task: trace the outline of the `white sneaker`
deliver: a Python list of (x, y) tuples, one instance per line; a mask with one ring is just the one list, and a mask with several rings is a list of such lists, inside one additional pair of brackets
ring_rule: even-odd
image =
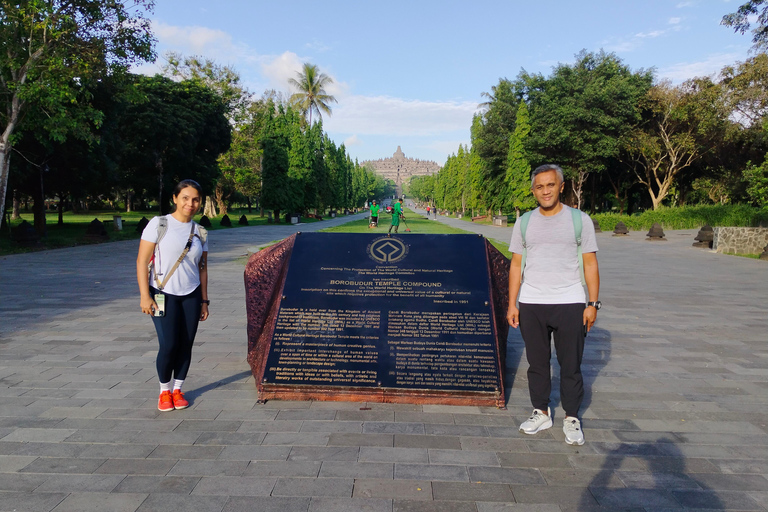
[(565, 417), (563, 425), (563, 431), (565, 435), (565, 442), (570, 445), (582, 445), (586, 442), (582, 431), (580, 422), (577, 418), (571, 417)]
[(541, 409), (534, 409), (531, 417), (521, 424), (519, 430), (527, 434), (535, 434), (541, 431), (549, 428), (553, 426), (553, 423), (551, 417), (551, 411), (549, 407), (546, 415)]

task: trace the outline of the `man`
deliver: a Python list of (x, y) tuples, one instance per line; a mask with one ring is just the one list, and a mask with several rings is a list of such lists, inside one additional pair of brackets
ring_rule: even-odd
[(369, 227), (377, 228), (378, 224), (378, 217), (380, 208), (376, 200), (373, 200), (372, 204), (370, 208), (370, 220)]
[(394, 231), (397, 235), (398, 231), (400, 218), (402, 217), (403, 205), (402, 206), (403, 201), (401, 197), (394, 205), (394, 207), (392, 210), (392, 217), (391, 224), (387, 233), (391, 233), (393, 227), (394, 227)]
[[(532, 171), (532, 193), (540, 206), (531, 213), (524, 234), (521, 227), (525, 223), (516, 221), (509, 249), (513, 254), (510, 268), (508, 322), (514, 328), (520, 327), (527, 353), (529, 391), (534, 411), (530, 418), (521, 424), (520, 431), (532, 435), (553, 425), (552, 413), (549, 407), (551, 388), (550, 362), (551, 356), (550, 336), (553, 335), (557, 358), (560, 365), (560, 396), (565, 415), (563, 426), (566, 444), (584, 445), (584, 437), (578, 415), (584, 392), (581, 365), (586, 332), (592, 327), (601, 304), (598, 299), (599, 289), (599, 275), (596, 255), (597, 247), (593, 224), (587, 215), (580, 211), (584, 279), (587, 285), (588, 301), (582, 284), (576, 235), (576, 222), (570, 208), (561, 203), (559, 197), (565, 187), (562, 169), (555, 165), (543, 165)], [(525, 268), (521, 270), (523, 250), (526, 254)]]

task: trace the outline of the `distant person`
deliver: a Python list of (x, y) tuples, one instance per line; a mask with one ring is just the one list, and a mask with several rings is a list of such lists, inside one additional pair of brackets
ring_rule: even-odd
[(198, 211), (203, 196), (201, 186), (193, 180), (183, 180), (174, 189), (172, 197), (175, 206), (172, 214), (153, 218), (142, 233), (137, 260), (137, 276), (141, 299), (140, 304), (142, 312), (151, 316), (157, 332), (159, 345), (156, 365), (160, 386), (158, 409), (164, 411), (187, 408), (189, 404), (181, 390), (191, 364), (192, 348), (199, 322), (207, 319), (209, 315), (207, 256), (208, 252), (207, 231), (192, 220)]
[(427, 216), (429, 216), (430, 212), (430, 206), (427, 206), (426, 210), (427, 212)]
[[(584, 393), (581, 366), (586, 332), (592, 328), (601, 305), (599, 299), (599, 275), (596, 255), (597, 247), (593, 223), (587, 215), (562, 204), (559, 197), (565, 187), (562, 169), (555, 165), (542, 165), (532, 172), (532, 192), (540, 207), (528, 214), (526, 232), (522, 233), (523, 217), (514, 224), (510, 247), (512, 257), (509, 278), (509, 303), (507, 318), (510, 325), (515, 328), (519, 327), (524, 341), (529, 368), (527, 372), (530, 399), (534, 408), (531, 417), (521, 424), (520, 431), (532, 435), (553, 425), (550, 403), (551, 383), (550, 365), (551, 353), (550, 337), (554, 334), (554, 343), (560, 368), (560, 397), (565, 414), (563, 425), (566, 444), (582, 445), (585, 441), (578, 416)], [(581, 279), (577, 234), (579, 220), (581, 225), (581, 245), (584, 274), (589, 297), (587, 301)], [(524, 249), (526, 254), (525, 267), (521, 268)], [(515, 304), (519, 293), (519, 309)]]
[(397, 235), (401, 216), (403, 218), (403, 205), (402, 207), (403, 200), (399, 199), (394, 205), (392, 212), (392, 217), (391, 224), (387, 233), (391, 233), (391, 232), (394, 227), (394, 231)]
[(369, 227), (377, 228), (378, 224), (378, 219), (380, 207), (374, 199), (370, 208), (370, 220)]

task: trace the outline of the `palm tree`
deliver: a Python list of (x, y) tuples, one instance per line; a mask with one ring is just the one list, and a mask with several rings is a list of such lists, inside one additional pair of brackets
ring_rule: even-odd
[(300, 91), (291, 96), (289, 101), (297, 105), (305, 116), (309, 112), (309, 125), (312, 126), (312, 112), (315, 111), (321, 117), (321, 110), (330, 116), (331, 114), (331, 109), (327, 103), (337, 102), (334, 96), (326, 94), (325, 87), (333, 83), (333, 79), (324, 73), (319, 72), (318, 67), (309, 63), (304, 63), (302, 72), (297, 72), (297, 80), (292, 78), (288, 80), (290, 84)]

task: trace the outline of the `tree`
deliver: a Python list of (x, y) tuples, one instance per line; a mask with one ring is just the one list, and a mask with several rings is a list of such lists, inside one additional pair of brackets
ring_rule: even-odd
[(297, 106), (304, 116), (309, 115), (307, 124), (312, 125), (312, 116), (313, 110), (321, 118), (321, 111), (331, 116), (331, 109), (328, 104), (337, 102), (334, 96), (327, 94), (326, 87), (333, 83), (333, 79), (329, 76), (323, 73), (319, 72), (318, 67), (309, 63), (304, 63), (302, 71), (297, 73), (298, 80), (292, 78), (287, 81), (299, 91), (291, 96), (289, 101)]
[(719, 87), (707, 79), (693, 79), (678, 87), (674, 87), (666, 81), (656, 85), (648, 92), (646, 122), (626, 138), (627, 149), (633, 160), (638, 181), (647, 189), (654, 209), (658, 209), (662, 201), (666, 198), (679, 175), (719, 144), (726, 128), (727, 114)]
[(124, 73), (130, 64), (153, 59), (153, 38), (150, 31), (150, 22), (143, 13), (153, 7), (153, 0), (135, 0), (130, 7), (119, 1), (85, 0), (20, 0), (13, 2), (3, 1), (0, 5), (0, 41), (3, 49), (0, 53), (0, 95), (4, 104), (0, 114), (0, 212), (4, 212), (9, 173), (10, 157), (14, 142), (14, 134), (24, 123), (26, 113), (32, 108), (44, 111), (46, 116), (44, 128), (52, 139), (63, 142), (68, 133), (79, 132), (83, 136), (91, 131), (84, 127), (100, 124), (102, 115), (87, 103), (78, 104), (77, 92), (82, 79)]
[(531, 167), (525, 147), (531, 128), (528, 109), (524, 101), (521, 101), (517, 111), (515, 129), (510, 139), (507, 166), (506, 180), (509, 205), (516, 211), (516, 215), (519, 219), (521, 209), (530, 209), (536, 207), (536, 202), (531, 191), (531, 183), (530, 179)]
[(736, 12), (725, 15), (720, 24), (731, 27), (737, 32), (744, 34), (752, 28), (752, 23), (749, 18), (752, 17), (757, 25), (752, 30), (753, 50), (758, 51), (768, 48), (768, 5), (766, 5), (766, 0), (750, 0), (740, 6)]
[(647, 92), (652, 83), (652, 72), (642, 70), (633, 73), (616, 55), (604, 52), (590, 53), (584, 51), (577, 55), (577, 62), (572, 66), (560, 64), (556, 67), (551, 77), (521, 75), (519, 81), (527, 96), (532, 125), (528, 148), (535, 161), (560, 163), (571, 180), (571, 186), (577, 207), (582, 208), (584, 186), (589, 176), (604, 171), (620, 153), (622, 137), (641, 121), (639, 102)]
[(121, 166), (133, 174), (133, 181), (148, 191), (159, 185), (158, 196), (161, 212), (166, 213), (169, 206), (169, 192), (174, 183), (186, 178), (194, 178), (206, 190), (212, 190), (218, 176), (217, 158), (229, 148), (231, 140), (231, 126), (225, 115), (227, 108), (216, 93), (195, 80), (173, 81), (159, 75), (152, 77), (136, 76), (136, 88), (143, 97), (142, 101), (128, 106), (121, 122), (122, 136), (126, 146)]
[(743, 62), (738, 62), (734, 65), (724, 67), (720, 74), (721, 81), (728, 106), (737, 120), (746, 127), (756, 125), (760, 126), (768, 111), (768, 55), (761, 53)]

